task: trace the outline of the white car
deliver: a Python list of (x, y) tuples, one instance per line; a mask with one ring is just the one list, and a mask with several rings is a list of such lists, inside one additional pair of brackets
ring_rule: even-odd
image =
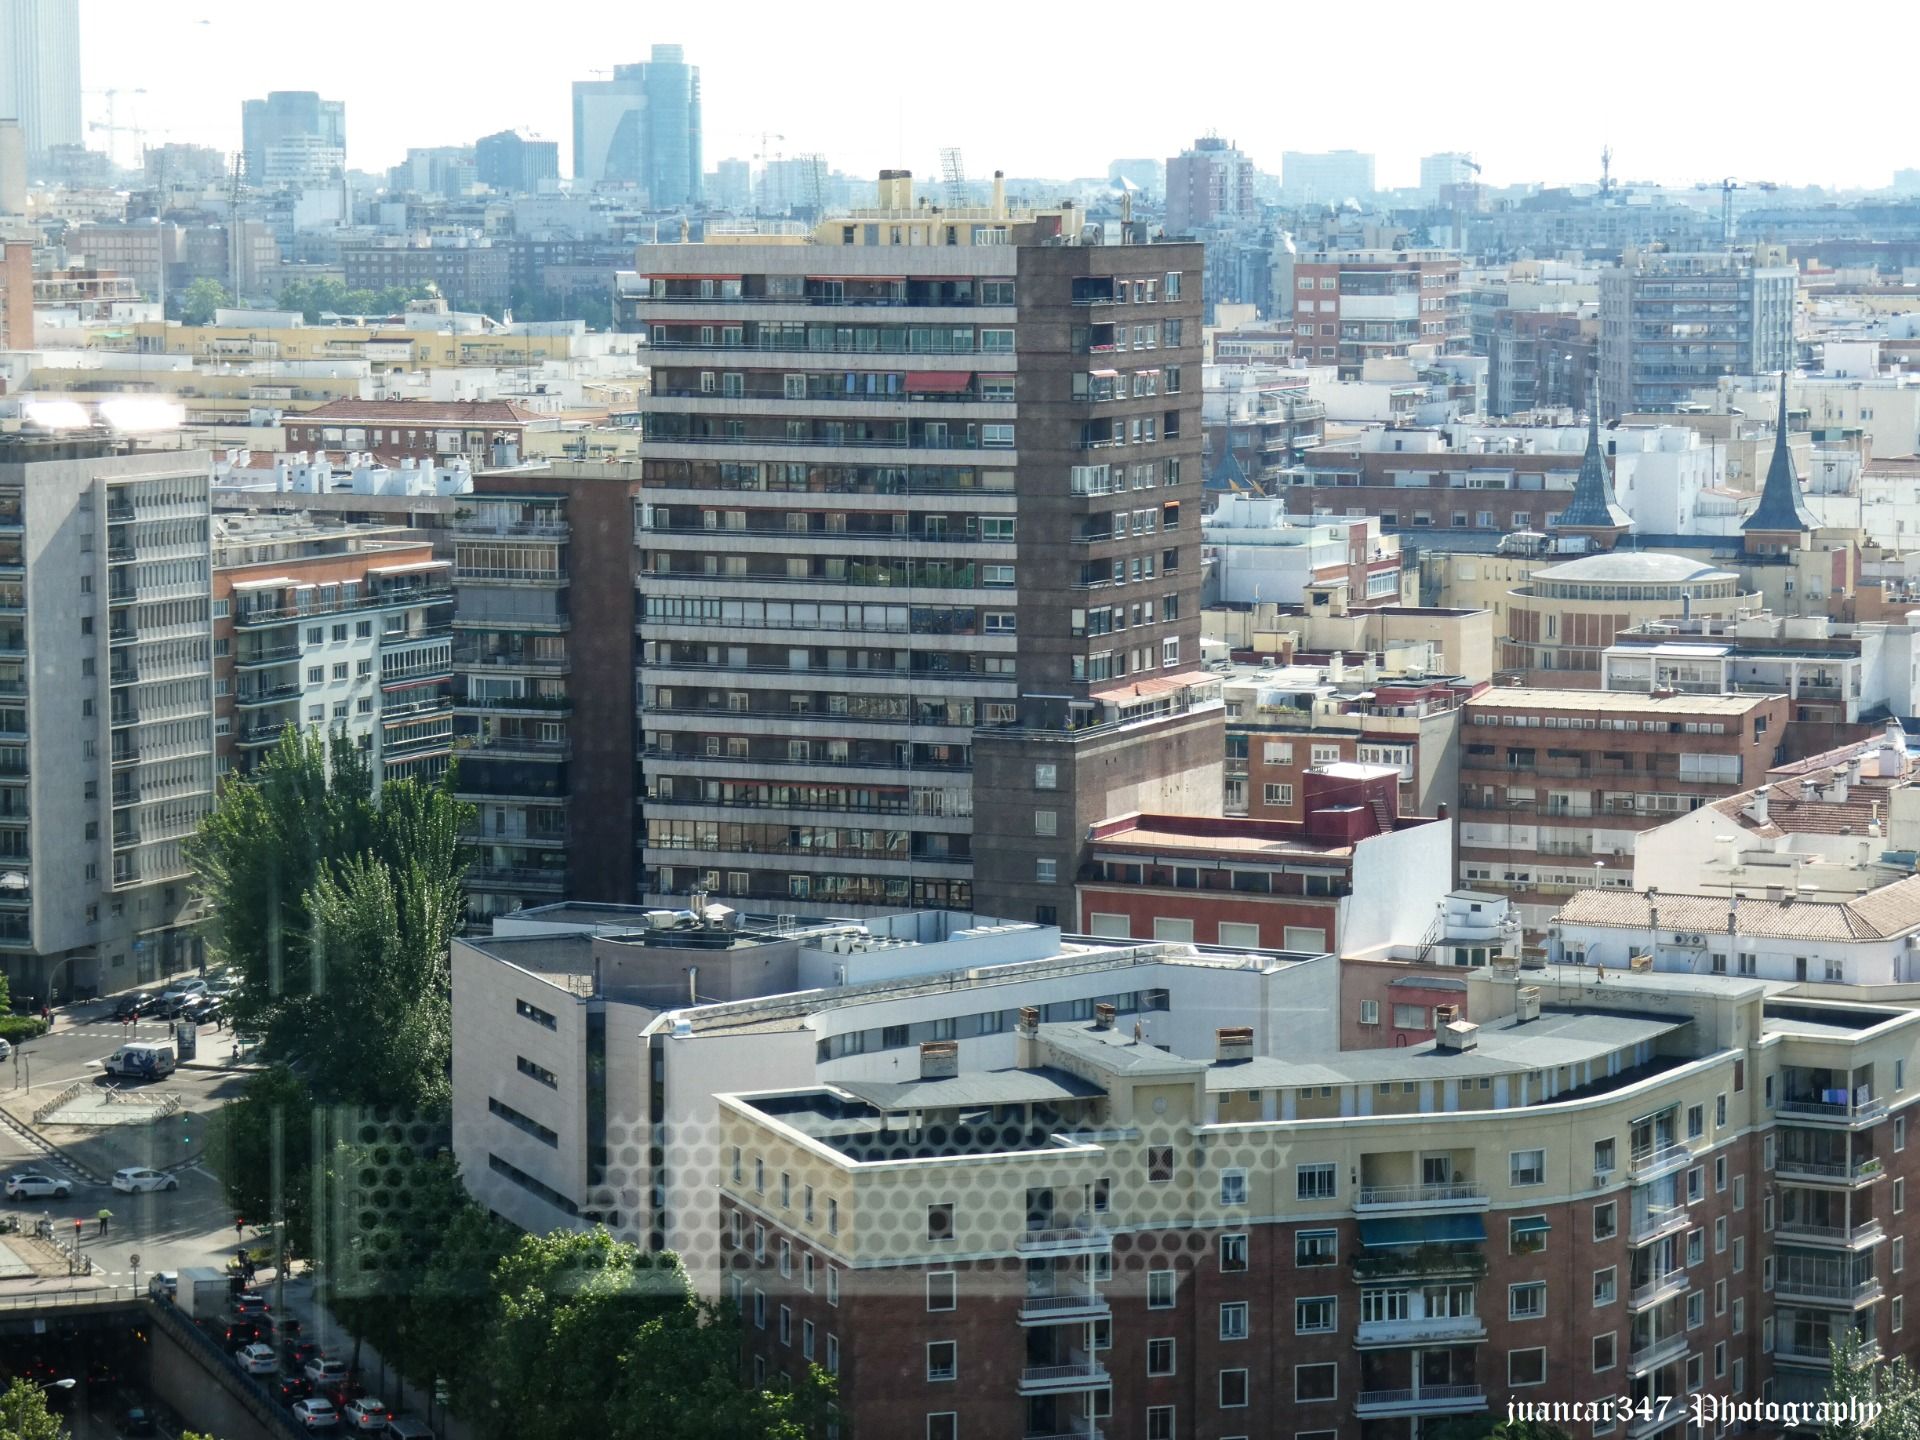
[(0, 1037), (0, 1061), (3, 1061), (10, 1057), (13, 1048), (12, 1043)]
[(110, 1184), (115, 1191), (131, 1194), (158, 1191), (173, 1191), (178, 1189), (177, 1178), (149, 1168), (133, 1167), (115, 1171)]
[(67, 1198), (71, 1193), (71, 1182), (32, 1172), (11, 1174), (7, 1179), (5, 1189), (6, 1198), (13, 1200), (25, 1198)]
[(350, 1429), (363, 1433), (381, 1434), (387, 1431), (392, 1414), (383, 1400), (369, 1396), (355, 1398), (346, 1407), (344, 1413), (345, 1422)]
[(324, 1388), (345, 1382), (349, 1377), (349, 1370), (345, 1361), (324, 1356), (315, 1356), (307, 1362), (304, 1368), (304, 1377), (317, 1388)]
[(164, 990), (161, 997), (163, 1001), (175, 1001), (207, 993), (207, 981), (195, 978), (173, 983)]
[(339, 1413), (330, 1400), (318, 1396), (297, 1401), (291, 1408), (293, 1419), (309, 1431), (332, 1431), (339, 1427)]
[(249, 1375), (272, 1375), (277, 1368), (275, 1353), (270, 1345), (255, 1343), (244, 1346), (235, 1356)]

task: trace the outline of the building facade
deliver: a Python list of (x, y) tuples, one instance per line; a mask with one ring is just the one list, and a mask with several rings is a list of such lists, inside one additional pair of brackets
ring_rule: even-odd
[(1437, 250), (1303, 252), (1292, 259), (1293, 293), (1275, 303), (1293, 318), (1296, 355), (1323, 364), (1335, 363), (1341, 379), (1360, 379), (1367, 360), (1407, 356), (1412, 345), (1432, 345), (1438, 354), (1465, 355), (1470, 349), (1470, 321), (1458, 254)]
[(475, 170), (480, 183), (506, 192), (535, 192), (543, 182), (558, 180), (558, 142), (541, 139), (523, 130), (506, 130), (480, 138), (474, 145)]
[(83, 146), (86, 136), (83, 128), (78, 0), (5, 0), (0, 5), (0, 115), (20, 120), (29, 156), (38, 161), (54, 146)]
[[(1010, 215), (1002, 204), (937, 214), (912, 208), (910, 175), (882, 176), (882, 209), (823, 221), (810, 242), (643, 246), (637, 261), (655, 361), (646, 411), (640, 573), (646, 821), (641, 895), (653, 904), (700, 888), (765, 907), (801, 901), (842, 907), (971, 906), (976, 878), (975, 750), (997, 731), (1007, 742), (1141, 720), (1186, 698), (1176, 679), (1198, 663), (1198, 247), (1052, 244), (1061, 215)], [(1005, 762), (1023, 773), (1026, 884), (995, 912), (1030, 919), (1040, 903), (1068, 913), (1080, 809), (1056, 817), (1046, 858), (1032, 855), (1039, 810), (1076, 796), (1069, 784), (1046, 805), (1032, 801), (1036, 773), (1057, 791), (1073, 767), (1023, 754)]]
[(143, 453), (100, 433), (66, 437), (12, 436), (0, 449), (0, 550), (11, 552), (7, 573), (5, 745), (0, 751), (0, 847), (7, 873), (0, 890), (0, 952), (16, 995), (74, 997), (145, 983), (196, 963), (202, 956), (183, 845), (214, 802), (213, 663), (210, 618), (208, 454), (194, 451)]
[(1252, 216), (1258, 212), (1254, 194), (1255, 169), (1249, 158), (1230, 142), (1214, 135), (1197, 139), (1191, 148), (1166, 161), (1166, 228), (1171, 235), (1187, 235), (1199, 228)]
[(1629, 412), (1671, 412), (1692, 401), (1696, 390), (1714, 390), (1724, 375), (1753, 375), (1790, 368), (1795, 351), (1793, 333), (1797, 271), (1782, 259), (1774, 264), (1752, 250), (1715, 253), (1678, 253), (1628, 250), (1620, 266), (1601, 272), (1599, 359), (1600, 395), (1602, 415), (1611, 420)]
[(1321, 153), (1283, 152), (1280, 190), (1294, 204), (1339, 204), (1351, 199), (1364, 201), (1373, 195), (1375, 188), (1375, 157), (1370, 154), (1348, 150)]
[(659, 210), (700, 204), (704, 180), (699, 67), (686, 64), (680, 45), (654, 45), (648, 62), (615, 65), (610, 79), (573, 82), (573, 176), (586, 182), (637, 185), (647, 193), (649, 205)]
[(303, 148), (337, 153), (340, 163), (344, 163), (345, 139), (344, 102), (324, 100), (315, 92), (270, 92), (266, 97), (243, 101), (242, 130), (242, 151), (246, 177), (256, 186), (267, 182), (269, 161), (276, 147), (281, 147), (283, 165)]

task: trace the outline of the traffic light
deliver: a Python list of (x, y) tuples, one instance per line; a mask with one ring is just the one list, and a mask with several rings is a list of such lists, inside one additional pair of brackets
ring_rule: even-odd
[(192, 1125), (193, 1118), (191, 1112), (182, 1112), (182, 1142), (184, 1146), (191, 1146), (193, 1142)]

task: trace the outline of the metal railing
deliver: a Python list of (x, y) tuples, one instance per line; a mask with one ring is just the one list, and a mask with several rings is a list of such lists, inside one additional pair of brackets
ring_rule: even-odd
[(1826, 1243), (1851, 1244), (1876, 1238), (1883, 1234), (1883, 1227), (1879, 1219), (1866, 1219), (1851, 1225), (1838, 1225), (1783, 1218), (1776, 1225), (1776, 1239), (1783, 1240), (1799, 1239)]
[(1885, 1105), (1883, 1101), (1871, 1098), (1844, 1103), (1788, 1098), (1780, 1101), (1776, 1108), (1778, 1114), (1784, 1117), (1802, 1117), (1819, 1120), (1849, 1121), (1875, 1119), (1885, 1114)]
[(1663, 1299), (1676, 1297), (1685, 1291), (1688, 1281), (1685, 1269), (1675, 1269), (1663, 1273), (1646, 1283), (1634, 1288), (1629, 1295), (1629, 1307), (1635, 1309), (1644, 1308)]
[(1636, 1177), (1681, 1166), (1691, 1160), (1691, 1152), (1685, 1145), (1678, 1142), (1668, 1142), (1644, 1150), (1631, 1152), (1628, 1162), (1628, 1174)]
[(1683, 1357), (1688, 1343), (1685, 1334), (1664, 1337), (1635, 1348), (1629, 1354), (1628, 1365), (1629, 1371), (1640, 1371), (1655, 1368)]
[(1484, 1399), (1485, 1389), (1478, 1385), (1437, 1385), (1414, 1388), (1369, 1390), (1358, 1391), (1355, 1407), (1363, 1409), (1393, 1406), (1450, 1405)]
[(1852, 1162), (1842, 1161), (1820, 1161), (1781, 1155), (1776, 1166), (1776, 1177), (1782, 1179), (1796, 1176), (1824, 1180), (1859, 1181), (1883, 1174), (1884, 1166), (1877, 1157)]
[(1489, 1197), (1486, 1186), (1471, 1182), (1416, 1184), (1381, 1186), (1362, 1186), (1357, 1194), (1356, 1206), (1402, 1205), (1440, 1202), (1485, 1200)]

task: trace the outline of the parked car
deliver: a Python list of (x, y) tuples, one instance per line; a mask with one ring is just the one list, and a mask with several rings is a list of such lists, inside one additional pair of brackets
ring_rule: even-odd
[(311, 1432), (330, 1432), (336, 1430), (340, 1423), (338, 1411), (330, 1400), (320, 1397), (309, 1397), (296, 1402), (292, 1407), (292, 1415), (296, 1422)]
[(291, 1375), (281, 1380), (276, 1388), (276, 1396), (283, 1405), (289, 1406), (312, 1395), (313, 1386), (302, 1375)]
[(115, 1171), (110, 1184), (114, 1190), (130, 1194), (157, 1191), (174, 1191), (178, 1189), (177, 1178), (152, 1169), (141, 1167), (130, 1167)]
[(277, 1368), (277, 1361), (273, 1349), (267, 1344), (256, 1342), (244, 1346), (237, 1354), (237, 1358), (247, 1373), (254, 1375), (271, 1375)]
[(183, 1000), (189, 997), (205, 994), (208, 988), (207, 982), (199, 977), (170, 983), (162, 993), (161, 999), (176, 999)]
[(68, 1198), (72, 1189), (70, 1182), (35, 1172), (18, 1172), (8, 1176), (5, 1188), (6, 1198), (12, 1200), (27, 1198)]
[(114, 1019), (122, 1022), (136, 1018), (149, 1011), (157, 996), (153, 991), (139, 991), (122, 995), (116, 1002), (112, 1015)]
[(13, 1048), (12, 1043), (0, 1037), (0, 1061), (4, 1061), (11, 1056)]
[(315, 1355), (307, 1361), (303, 1369), (304, 1376), (318, 1389), (346, 1381), (349, 1376), (349, 1369), (345, 1361), (321, 1355)]
[(217, 997), (209, 995), (186, 998), (179, 1012), (181, 1018), (200, 1025), (210, 1024), (224, 1017), (224, 1003)]
[(158, 1431), (152, 1414), (143, 1408), (136, 1407), (125, 1412), (119, 1427), (121, 1435), (125, 1437), (149, 1437), (157, 1435)]
[(397, 1416), (389, 1420), (386, 1433), (389, 1440), (435, 1440), (433, 1432), (423, 1421), (411, 1416)]
[(347, 1427), (361, 1433), (386, 1433), (393, 1414), (382, 1399), (363, 1395), (347, 1404), (343, 1413)]

